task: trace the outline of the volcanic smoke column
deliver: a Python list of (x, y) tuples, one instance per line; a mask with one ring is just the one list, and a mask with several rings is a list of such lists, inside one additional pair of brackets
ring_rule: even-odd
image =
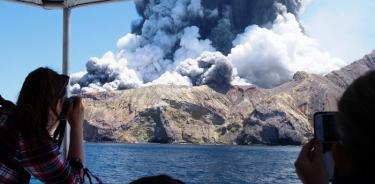
[(216, 85), (254, 84), (261, 87), (272, 87), (280, 84), (290, 79), (294, 72), (301, 70), (314, 73), (324, 74), (345, 64), (341, 60), (333, 58), (327, 53), (320, 50), (317, 42), (305, 35), (298, 20), (298, 14), (300, 9), (304, 4), (303, 0), (161, 0), (136, 0), (135, 4), (141, 19), (133, 22), (132, 27), (132, 32), (119, 39), (117, 46), (119, 50), (116, 54), (108, 52), (101, 58), (90, 58), (86, 66), (86, 71), (74, 74), (71, 81), (73, 93), (97, 91), (129, 89), (147, 85), (162, 84), (193, 85), (202, 85), (214, 83)]
[[(243, 33), (246, 27), (250, 25), (259, 25), (264, 26), (271, 23), (276, 19), (277, 15), (281, 14), (285, 11), (296, 15), (302, 5), (301, 0), (210, 0), (163, 0), (157, 3), (159, 1), (140, 0), (136, 0), (136, 7), (139, 14), (142, 18), (139, 22), (134, 24), (132, 28), (133, 33), (143, 36), (149, 44), (155, 42), (155, 37), (161, 34), (170, 36), (177, 35), (183, 31), (183, 29), (189, 26), (197, 26), (202, 39), (210, 39), (213, 45), (216, 49), (224, 54), (228, 54), (233, 46), (232, 42), (238, 34)], [(174, 42), (175, 43), (169, 51), (172, 55), (166, 55), (171, 57), (178, 47), (178, 43)], [(168, 10), (163, 9), (167, 6), (172, 8)], [(157, 24), (163, 22), (167, 24)]]

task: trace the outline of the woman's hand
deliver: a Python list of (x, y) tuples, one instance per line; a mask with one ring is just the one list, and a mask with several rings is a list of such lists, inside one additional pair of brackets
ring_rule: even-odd
[[(84, 160), (83, 139), (83, 129), (84, 109), (81, 97), (71, 97), (71, 101), (68, 113), (68, 120), (71, 127), (70, 138), (70, 145), (69, 149), (68, 158), (75, 159), (80, 159), (80, 160), (84, 165)], [(81, 172), (81, 176), (83, 176), (83, 172)]]
[(304, 145), (295, 163), (295, 166), (297, 174), (301, 181), (305, 184), (328, 184), (328, 178), (326, 173), (325, 170), (323, 159), (322, 143), (316, 139), (312, 139), (308, 143)]
[(71, 97), (70, 99), (71, 101), (69, 105), (68, 115), (68, 119), (69, 123), (72, 128), (81, 128), (83, 124), (84, 114), (84, 108), (81, 97)]

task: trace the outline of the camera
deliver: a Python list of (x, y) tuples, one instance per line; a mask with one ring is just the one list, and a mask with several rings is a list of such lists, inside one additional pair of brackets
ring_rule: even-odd
[(73, 99), (72, 97), (70, 98), (64, 98), (63, 100), (63, 104), (62, 109), (59, 116), (59, 124), (55, 130), (53, 134), (53, 139), (58, 145), (60, 147), (62, 143), (64, 137), (65, 131), (68, 115), (69, 108), (71, 104), (72, 102), (73, 104)]
[(64, 98), (63, 103), (62, 112), (61, 110), (60, 116), (60, 120), (67, 120), (68, 113), (69, 107), (72, 102), (72, 98)]

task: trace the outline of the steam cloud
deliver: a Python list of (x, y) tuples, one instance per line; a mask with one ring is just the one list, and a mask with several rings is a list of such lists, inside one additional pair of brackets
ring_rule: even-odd
[(73, 93), (84, 93), (97, 91), (120, 90), (158, 84), (197, 85), (213, 84), (218, 85), (231, 85), (254, 84), (261, 87), (270, 88), (281, 84), (289, 80), (296, 71), (305, 71), (320, 74), (324, 74), (345, 64), (342, 60), (331, 57), (328, 53), (321, 50), (318, 43), (306, 35), (298, 21), (298, 13), (306, 0), (163, 0), (135, 0), (136, 7), (141, 19), (136, 21), (132, 24), (132, 32), (119, 39), (117, 45), (118, 49), (117, 53), (108, 52), (101, 58), (91, 57), (86, 65), (86, 71), (73, 74), (71, 82)]

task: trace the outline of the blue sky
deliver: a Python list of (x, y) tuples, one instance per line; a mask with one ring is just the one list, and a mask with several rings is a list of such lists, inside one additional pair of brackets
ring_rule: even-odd
[(343, 59), (348, 63), (356, 60), (375, 49), (375, 26), (373, 23), (375, 19), (375, 0), (311, 0), (305, 11), (301, 16), (301, 21), (306, 30), (307, 34), (316, 39), (321, 44), (321, 48), (328, 51), (335, 56)]
[[(23, 81), (27, 74), (34, 69), (41, 66), (47, 66), (57, 71), (61, 71), (62, 49), (62, 10), (47, 10), (40, 8), (21, 4), (17, 4), (0, 1), (0, 51), (1, 55), (0, 66), (0, 94), (9, 99), (15, 101)], [(95, 56), (100, 57), (109, 50), (116, 51), (116, 44), (118, 39), (130, 31), (132, 21), (138, 18), (133, 2), (117, 2), (110, 4), (104, 4), (73, 9), (71, 15), (70, 71), (75, 72), (84, 70), (86, 62), (89, 57)]]
[[(9, 99), (15, 101), (25, 76), (32, 70), (41, 66), (47, 66), (61, 72), (62, 34), (62, 10), (49, 10), (1, 1), (0, 8), (0, 94)], [(359, 58), (375, 49), (375, 26), (372, 22), (375, 18), (375, 0), (312, 0), (301, 15), (301, 22), (305, 26), (307, 33), (318, 40), (323, 49), (327, 50), (333, 55), (349, 62)], [(101, 57), (106, 51), (116, 51), (116, 44), (118, 39), (130, 31), (131, 22), (138, 18), (133, 2), (120, 2), (116, 3), (79, 8), (72, 11), (71, 18), (71, 62), (70, 71), (75, 72), (84, 70), (87, 59), (94, 56)]]

